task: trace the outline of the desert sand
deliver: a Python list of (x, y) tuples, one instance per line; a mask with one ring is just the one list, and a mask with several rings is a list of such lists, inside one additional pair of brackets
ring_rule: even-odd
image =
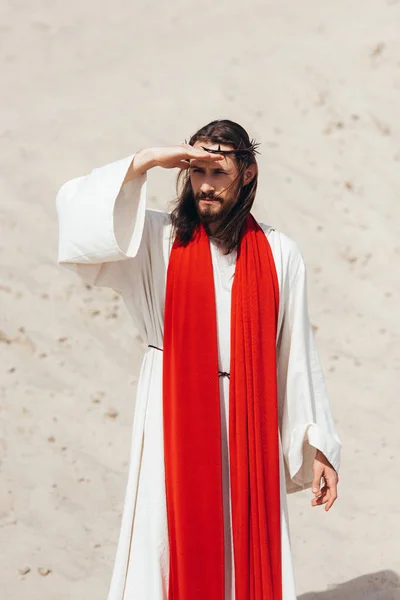
[[(311, 492), (290, 496), (291, 533), (300, 600), (391, 600), (400, 598), (399, 420), (400, 334), (399, 319), (400, 275), (400, 0), (273, 1), (169, 2), (100, 2), (22, 1), (1, 3), (0, 18), (2, 91), (1, 95), (0, 378), (0, 597), (5, 600), (105, 600), (113, 566), (127, 472), (136, 383), (144, 347), (117, 294), (113, 290), (91, 288), (57, 266), (57, 225), (55, 194), (64, 181), (144, 147), (184, 142), (196, 129), (216, 117), (237, 120), (260, 142), (260, 183), (255, 215), (296, 239), (307, 263), (310, 313), (343, 448), (339, 500), (330, 514), (311, 508)], [(150, 175), (150, 206), (167, 209), (174, 196), (174, 174), (154, 170)]]

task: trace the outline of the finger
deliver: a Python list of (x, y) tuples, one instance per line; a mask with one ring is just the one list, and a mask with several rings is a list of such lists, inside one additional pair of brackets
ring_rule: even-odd
[(312, 501), (312, 505), (313, 507), (326, 505), (330, 502), (329, 498), (325, 497), (320, 497), (322, 498), (314, 498)]
[(183, 170), (184, 169), (186, 170), (190, 168), (190, 161), (187, 159), (185, 159), (181, 161), (180, 162), (177, 166), (179, 168)]
[(197, 148), (190, 147), (190, 151), (188, 148), (188, 158), (192, 159), (205, 160), (216, 161), (223, 160), (225, 156), (221, 154), (208, 152), (204, 150), (201, 150)]
[(194, 157), (191, 158), (193, 159), (200, 160), (212, 162), (218, 162), (224, 160), (224, 156), (220, 154), (217, 154), (204, 152)]
[(326, 505), (325, 507), (325, 511), (327, 512), (331, 509), (335, 502), (337, 498), (337, 495), (336, 497), (332, 497)]
[(330, 493), (328, 488), (324, 487), (320, 490), (320, 491), (319, 495), (314, 497), (312, 500), (312, 506), (319, 506), (326, 503), (330, 500)]
[(328, 498), (324, 497), (319, 497), (321, 498), (313, 498), (311, 503), (312, 505), (312, 507), (316, 507), (324, 505), (328, 503), (329, 502)]
[(320, 495), (321, 491), (321, 481), (323, 470), (317, 467), (314, 467), (314, 477), (312, 483), (312, 493), (316, 495), (316, 496)]
[(329, 484), (330, 499), (325, 508), (326, 511), (329, 511), (337, 499), (338, 495), (337, 490), (337, 486), (336, 479), (335, 481)]
[(207, 153), (207, 158), (206, 156), (205, 160), (210, 160), (216, 162), (217, 162), (221, 161), (225, 159), (225, 156), (221, 154), (209, 153)]
[(314, 498), (312, 501), (312, 506), (320, 506), (325, 505), (325, 511), (327, 512), (330, 510), (337, 499), (337, 493), (333, 493), (332, 491), (328, 489), (322, 496), (318, 498)]

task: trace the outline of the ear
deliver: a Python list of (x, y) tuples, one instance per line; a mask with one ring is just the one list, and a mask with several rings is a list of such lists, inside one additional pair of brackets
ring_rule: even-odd
[(247, 185), (253, 180), (257, 173), (257, 164), (251, 164), (245, 171), (243, 177), (243, 185)]

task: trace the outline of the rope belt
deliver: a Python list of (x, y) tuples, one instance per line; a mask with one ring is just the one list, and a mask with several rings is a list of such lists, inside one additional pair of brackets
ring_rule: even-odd
[[(226, 372), (219, 371), (218, 374), (219, 377), (227, 377), (229, 380), (230, 378), (230, 373)], [(153, 345), (148, 345), (148, 348), (152, 348), (162, 352), (164, 350), (160, 348)]]
[(226, 372), (219, 371), (218, 374), (219, 377), (228, 377), (226, 378), (230, 379), (230, 373)]

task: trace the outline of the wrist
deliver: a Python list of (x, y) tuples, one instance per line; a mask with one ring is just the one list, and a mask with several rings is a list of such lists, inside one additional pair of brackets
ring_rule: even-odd
[(133, 169), (141, 174), (143, 174), (150, 169), (158, 165), (157, 161), (155, 148), (146, 148), (137, 152), (133, 160)]
[(334, 469), (333, 465), (330, 462), (323, 452), (317, 448), (315, 458), (326, 466), (328, 466)]

